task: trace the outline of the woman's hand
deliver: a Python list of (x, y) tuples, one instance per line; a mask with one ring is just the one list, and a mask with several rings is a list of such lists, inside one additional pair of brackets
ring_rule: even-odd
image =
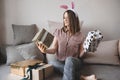
[(42, 53), (46, 53), (46, 47), (41, 43), (36, 42), (36, 44), (39, 49)]
[(37, 41), (35, 42), (37, 43), (35, 43), (41, 52), (47, 54), (45, 53), (49, 54), (53, 54), (57, 51), (58, 47), (58, 42), (56, 37), (55, 36), (52, 44), (50, 48), (46, 48), (46, 46), (43, 46), (45, 45)]

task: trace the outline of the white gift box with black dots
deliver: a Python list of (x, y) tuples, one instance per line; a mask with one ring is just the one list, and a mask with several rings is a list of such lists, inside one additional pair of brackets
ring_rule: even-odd
[(84, 51), (87, 52), (95, 52), (96, 51), (98, 46), (100, 42), (103, 38), (103, 36), (100, 30), (95, 30), (93, 31), (89, 31), (85, 40), (83, 44)]

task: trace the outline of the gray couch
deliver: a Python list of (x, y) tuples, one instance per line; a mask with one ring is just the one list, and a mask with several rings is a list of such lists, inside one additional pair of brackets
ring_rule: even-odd
[[(105, 41), (101, 42), (96, 52), (92, 53), (86, 53), (83, 59), (84, 63), (82, 68), (81, 70), (81, 74), (86, 75), (95, 74), (97, 76), (98, 80), (120, 80), (120, 75), (119, 77), (120, 71), (120, 40), (112, 40), (108, 41)], [(39, 53), (40, 53), (37, 49), (35, 45), (32, 43), (31, 42), (32, 36), (33, 38), (35, 34), (35, 27), (33, 27), (33, 25), (26, 26), (22, 25), (13, 25), (13, 29), (14, 37), (15, 44), (11, 46), (7, 46), (6, 49), (6, 57), (4, 54), (4, 57), (6, 61), (7, 62), (1, 65), (0, 66), (0, 80), (20, 80), (22, 77), (15, 75), (10, 73), (10, 68), (9, 64), (13, 63), (17, 61), (21, 61), (26, 59), (37, 58), (34, 56), (38, 54)], [(49, 79), (47, 80), (61, 80), (62, 76), (63, 75), (54, 74), (53, 76), (49, 77)], [(55, 55), (47, 54), (46, 58), (47, 56), (48, 63), (52, 60), (54, 59)], [(43, 57), (42, 55), (38, 55), (40, 56), (39, 59), (43, 59)], [(53, 24), (52, 22), (51, 26)], [(19, 35), (18, 33), (19, 31)], [(30, 37), (27, 37), (28, 36)]]
[[(95, 74), (97, 76), (98, 80), (120, 80), (120, 75), (119, 77), (120, 71), (120, 64), (119, 57), (120, 45), (120, 41), (118, 40), (112, 40), (110, 41), (105, 41), (101, 42), (96, 52), (94, 53), (87, 53), (85, 56), (83, 60), (84, 62), (84, 64), (81, 70), (81, 74), (86, 75)], [(9, 66), (5, 64), (4, 64), (0, 66), (0, 80), (18, 80), (22, 78), (22, 77), (15, 75), (10, 73), (10, 66)], [(62, 76), (63, 75), (58, 75), (56, 74), (52, 76), (47, 80), (61, 80)], [(51, 54), (47, 55), (48, 62), (53, 59), (54, 59), (54, 55), (49, 55)]]

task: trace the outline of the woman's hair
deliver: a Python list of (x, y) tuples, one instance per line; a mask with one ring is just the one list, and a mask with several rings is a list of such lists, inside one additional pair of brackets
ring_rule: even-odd
[[(76, 34), (75, 33), (80, 31), (81, 30), (79, 22), (79, 19), (76, 13), (75, 12), (71, 10), (66, 10), (68, 11), (65, 11), (63, 15), (63, 19), (64, 19), (64, 14), (67, 13), (68, 15), (70, 26), (70, 30), (72, 34)], [(62, 27), (63, 30), (64, 32), (66, 27), (63, 20), (63, 29)]]

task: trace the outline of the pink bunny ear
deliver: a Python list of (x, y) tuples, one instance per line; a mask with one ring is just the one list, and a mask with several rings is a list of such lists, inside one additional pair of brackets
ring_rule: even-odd
[(68, 9), (68, 6), (66, 5), (61, 5), (60, 8), (67, 9)]
[(72, 9), (74, 9), (74, 5), (75, 6), (73, 1), (72, 0), (71, 5)]

